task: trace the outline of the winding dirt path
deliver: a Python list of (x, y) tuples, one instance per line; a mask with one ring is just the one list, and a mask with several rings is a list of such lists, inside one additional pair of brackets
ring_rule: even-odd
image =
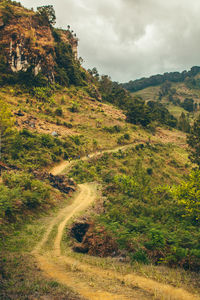
[[(180, 147), (185, 148), (187, 148), (186, 142), (184, 143), (183, 144), (183, 140), (185, 140), (185, 133), (181, 132), (176, 133), (172, 131), (167, 130), (160, 128), (158, 128), (156, 133), (151, 139), (151, 144), (155, 144), (156, 143), (161, 142), (165, 144), (170, 143), (174, 143)], [(147, 136), (146, 139), (141, 137), (142, 138), (136, 139), (132, 142), (128, 144), (120, 146), (118, 146), (112, 149), (110, 149), (99, 151), (92, 153), (88, 156), (81, 157), (81, 160), (85, 161), (89, 158), (95, 157), (99, 156), (104, 153), (112, 153), (116, 152), (120, 150), (123, 151), (128, 149), (140, 143), (147, 144), (145, 143), (149, 142), (149, 138)], [(63, 161), (51, 169), (51, 174), (56, 175), (61, 173), (66, 169), (67, 169), (74, 164), (75, 161), (71, 160), (73, 161)]]
[[(48, 276), (55, 279), (61, 283), (73, 288), (74, 289), (87, 299), (97, 300), (101, 299), (104, 300), (114, 299), (118, 300), (129, 299), (121, 295), (115, 295), (108, 292), (103, 291), (99, 290), (95, 290), (89, 287), (86, 283), (79, 281), (77, 283), (77, 278), (72, 270), (73, 268), (74, 262), (73, 258), (70, 262), (70, 257), (68, 258), (67, 263), (70, 267), (71, 265), (70, 271), (66, 269), (65, 261), (65, 257), (61, 257), (61, 248), (60, 246), (63, 235), (64, 228), (69, 220), (77, 214), (89, 207), (94, 201), (96, 197), (97, 193), (96, 186), (93, 184), (84, 184), (79, 186), (79, 193), (71, 205), (64, 208), (60, 212), (51, 222), (48, 227), (46, 232), (41, 240), (36, 247), (32, 252), (37, 260), (40, 267)], [(55, 237), (53, 249), (48, 252), (43, 252), (43, 247), (46, 243), (52, 230), (55, 225), (58, 225), (57, 235)]]
[[(32, 252), (36, 259), (41, 270), (49, 277), (59, 282), (72, 288), (86, 299), (91, 300), (143, 300), (151, 299), (186, 300), (194, 300), (199, 298), (180, 288), (175, 288), (169, 285), (162, 284), (150, 279), (132, 274), (123, 275), (117, 272), (109, 270), (105, 270), (79, 261), (69, 256), (62, 255), (61, 243), (67, 223), (73, 218), (88, 208), (98, 197), (97, 184), (83, 184), (79, 186), (79, 191), (75, 196), (74, 201), (61, 210), (49, 223), (45, 233), (41, 240)], [(71, 163), (64, 162), (51, 171), (55, 175), (63, 171)], [(56, 227), (56, 235), (52, 238), (50, 236)], [(113, 152), (123, 148), (119, 148), (105, 152)], [(47, 245), (50, 240), (51, 246)], [(98, 155), (99, 153), (93, 155)]]
[[(99, 156), (104, 153), (114, 153), (120, 150), (123, 151), (132, 147), (137, 143), (135, 142), (129, 144), (117, 147), (113, 149), (111, 149), (99, 151), (92, 153), (88, 156), (81, 157), (80, 160), (86, 161), (87, 160), (90, 158)], [(57, 175), (61, 173), (66, 169), (73, 165), (75, 161), (73, 160), (71, 161), (63, 161), (51, 169), (51, 173), (54, 175)], [(146, 143), (146, 141), (142, 140), (140, 142)]]

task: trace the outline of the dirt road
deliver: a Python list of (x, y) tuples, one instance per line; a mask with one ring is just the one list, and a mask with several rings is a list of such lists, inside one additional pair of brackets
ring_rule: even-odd
[[(69, 220), (76, 215), (90, 206), (92, 202), (96, 199), (97, 192), (96, 185), (92, 184), (84, 184), (79, 186), (79, 192), (71, 205), (66, 207), (60, 211), (58, 215), (51, 221), (42, 239), (35, 248), (32, 253), (36, 258), (41, 269), (49, 276), (53, 278), (61, 283), (73, 288), (74, 289), (87, 299), (97, 300), (98, 299), (106, 300), (113, 299), (119, 300), (128, 299), (122, 295), (115, 295), (108, 292), (99, 290), (95, 290), (89, 286), (87, 282), (77, 280), (78, 276), (74, 270), (75, 261), (69, 257), (63, 257), (61, 254), (61, 241), (63, 236), (63, 232), (66, 225)], [(57, 233), (53, 243), (53, 247), (44, 252), (43, 249), (55, 225), (58, 225)]]
[[(80, 157), (82, 158), (80, 159), (84, 161), (89, 159), (90, 158), (99, 156), (103, 154), (104, 153), (113, 153), (119, 151), (119, 150), (123, 151), (132, 147), (136, 144), (135, 143), (131, 143), (131, 144), (120, 146), (113, 149), (104, 150), (95, 152), (91, 154), (88, 156)], [(71, 160), (73, 161), (63, 161), (51, 169), (51, 173), (54, 175), (57, 175), (61, 173), (66, 169), (73, 165), (75, 161)], [(139, 141), (144, 143), (147, 141)]]
[[(185, 290), (172, 287), (172, 286), (159, 283), (153, 280), (133, 274), (122, 275), (121, 273), (93, 266), (90, 264), (81, 262), (70, 256), (63, 256), (61, 244), (63, 237), (66, 233), (65, 229), (68, 223), (73, 218), (88, 208), (92, 203), (98, 199), (98, 193), (97, 184), (85, 184), (79, 185), (79, 190), (76, 194), (72, 203), (64, 208), (49, 222), (44, 235), (32, 253), (35, 257), (41, 270), (49, 277), (59, 282), (72, 288), (86, 299), (93, 300), (136, 300), (153, 299), (190, 300), (199, 299)], [(67, 167), (66, 161), (52, 170), (52, 174), (57, 174)], [(116, 149), (111, 151), (116, 151)]]

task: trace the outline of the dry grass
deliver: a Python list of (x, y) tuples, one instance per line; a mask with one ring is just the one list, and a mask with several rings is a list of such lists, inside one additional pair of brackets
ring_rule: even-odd
[(78, 261), (101, 269), (106, 271), (109, 270), (116, 272), (122, 276), (126, 277), (125, 276), (132, 273), (143, 277), (147, 279), (151, 279), (157, 282), (172, 286), (177, 288), (181, 288), (186, 290), (196, 295), (200, 295), (200, 285), (199, 287), (200, 274), (187, 271), (179, 268), (175, 269), (163, 266), (145, 265), (138, 263), (131, 265), (128, 263), (121, 263), (115, 258), (104, 258), (94, 257), (87, 255), (78, 254), (73, 252), (66, 247), (65, 254), (73, 257)]
[[(90, 150), (94, 150), (92, 147), (93, 140), (97, 141), (96, 149), (103, 149), (116, 147), (118, 138), (127, 132), (130, 136), (130, 140), (126, 143), (139, 142), (147, 142), (151, 134), (144, 130), (140, 127), (125, 123), (125, 116), (121, 110), (116, 108), (109, 104), (101, 103), (90, 98), (84, 90), (77, 91), (75, 88), (65, 89), (61, 92), (59, 92), (52, 96), (54, 103), (53, 105), (40, 103), (33, 97), (28, 94), (16, 95), (16, 89), (9, 87), (3, 87), (0, 92), (0, 98), (11, 105), (13, 112), (20, 110), (24, 113), (24, 117), (16, 117), (19, 129), (25, 128), (42, 133), (47, 133), (51, 134), (55, 130), (60, 136), (75, 135), (77, 134), (82, 135), (91, 142)], [(151, 137), (151, 140), (157, 142), (159, 141), (165, 143), (175, 143), (182, 147), (185, 143), (185, 135), (182, 133), (174, 130), (172, 131), (164, 129), (157, 129), (155, 135)], [(104, 127), (112, 127), (116, 125), (121, 127), (121, 132), (111, 134), (104, 130)], [(58, 106), (62, 108), (63, 116), (56, 116), (54, 113)], [(70, 110), (74, 102), (78, 104), (78, 112), (71, 112)], [(35, 128), (30, 127), (33, 122), (35, 126)], [(67, 128), (68, 124), (70, 124), (72, 128)], [(29, 103), (27, 103), (27, 99), (29, 99)]]

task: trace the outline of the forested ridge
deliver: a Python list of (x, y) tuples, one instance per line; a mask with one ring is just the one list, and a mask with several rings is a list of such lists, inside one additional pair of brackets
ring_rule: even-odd
[(194, 83), (194, 77), (198, 74), (200, 73), (200, 67), (196, 66), (193, 66), (189, 71), (177, 72), (169, 72), (167, 73), (154, 75), (147, 78), (143, 78), (135, 80), (131, 80), (127, 83), (123, 83), (122, 85), (123, 87), (131, 92), (135, 92), (151, 86), (156, 86), (165, 83), (166, 81), (173, 82), (184, 82), (184, 81), (188, 82), (188, 83), (193, 81)]

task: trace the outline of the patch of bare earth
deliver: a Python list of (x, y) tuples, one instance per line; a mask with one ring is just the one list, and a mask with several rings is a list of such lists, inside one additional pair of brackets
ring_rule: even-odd
[(161, 143), (166, 144), (170, 143), (178, 146), (182, 148), (187, 149), (186, 139), (186, 135), (184, 132), (176, 130), (170, 130), (159, 127), (157, 129), (156, 127), (156, 132), (151, 138), (151, 142), (155, 143), (157, 142)]
[(54, 123), (48, 122), (44, 120), (39, 119), (33, 115), (27, 114), (28, 113), (23, 113), (23, 116), (19, 116), (18, 115), (16, 124), (18, 129), (20, 130), (24, 128), (28, 129), (32, 131), (36, 131), (38, 133), (47, 134), (51, 134), (54, 132), (55, 132), (59, 135), (67, 136), (68, 135), (76, 134), (75, 131), (64, 126), (58, 125)]

